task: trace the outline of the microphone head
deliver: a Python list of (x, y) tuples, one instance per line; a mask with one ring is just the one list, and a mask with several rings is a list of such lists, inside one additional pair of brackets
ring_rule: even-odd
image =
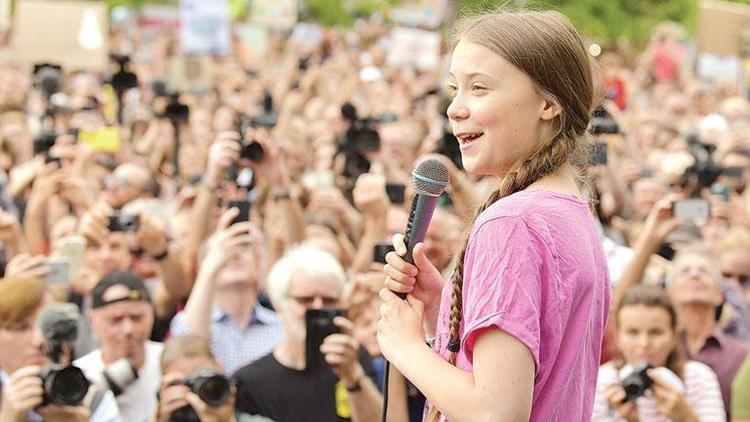
[(51, 303), (44, 308), (38, 318), (37, 322), (44, 338), (46, 343), (53, 344), (73, 343), (77, 340), (80, 317), (78, 309), (75, 304), (67, 303)]
[(433, 158), (429, 158), (419, 162), (412, 174), (412, 181), (413, 187), (416, 193), (437, 197), (441, 195), (449, 184), (449, 172), (447, 166), (438, 159)]

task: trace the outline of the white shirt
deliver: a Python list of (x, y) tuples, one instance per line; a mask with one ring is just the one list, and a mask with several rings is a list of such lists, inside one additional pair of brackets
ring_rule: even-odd
[[(123, 421), (143, 422), (149, 419), (157, 407), (157, 395), (161, 382), (161, 376), (160, 359), (164, 344), (148, 341), (144, 344), (146, 349), (144, 363), (138, 372), (138, 378), (128, 385), (116, 399)], [(101, 349), (97, 349), (75, 361), (76, 366), (80, 367), (89, 379), (99, 379), (105, 366), (102, 360)]]

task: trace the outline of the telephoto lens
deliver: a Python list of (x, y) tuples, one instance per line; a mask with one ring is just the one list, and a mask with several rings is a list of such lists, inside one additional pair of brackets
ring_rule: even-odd
[(642, 396), (653, 384), (653, 380), (645, 373), (653, 366), (646, 364), (641, 364), (634, 366), (632, 372), (623, 379), (621, 383), (622, 388), (625, 390), (626, 396), (623, 402), (634, 400)]
[(52, 403), (65, 406), (76, 406), (80, 405), (87, 393), (90, 386), (90, 383), (80, 368), (70, 365), (63, 365), (53, 364), (45, 369), (41, 375), (44, 391), (43, 402), (46, 404)]
[(231, 392), (231, 384), (229, 379), (224, 375), (212, 369), (203, 369), (193, 374), (189, 375), (184, 378), (183, 383), (187, 386), (206, 403), (214, 407), (218, 407), (224, 404), (229, 400)]

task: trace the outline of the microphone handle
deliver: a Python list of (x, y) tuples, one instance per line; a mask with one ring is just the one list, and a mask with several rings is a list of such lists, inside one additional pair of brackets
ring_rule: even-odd
[[(407, 228), (406, 235), (407, 251), (404, 259), (411, 264), (414, 264), (413, 251), (416, 244), (424, 241), (432, 216), (437, 205), (438, 198), (432, 196), (421, 194), (415, 194), (413, 198)], [(399, 297), (405, 298), (406, 294), (398, 293)]]

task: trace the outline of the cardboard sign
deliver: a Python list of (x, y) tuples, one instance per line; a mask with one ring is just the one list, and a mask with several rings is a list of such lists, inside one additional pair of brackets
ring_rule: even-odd
[(170, 66), (169, 83), (171, 87), (182, 92), (190, 92), (197, 93), (204, 92), (210, 89), (214, 86), (215, 76), (215, 67), (212, 58), (206, 54), (201, 56), (176, 56), (171, 59)]
[(108, 62), (108, 23), (105, 3), (96, 2), (24, 0), (16, 3), (16, 17), (13, 40), (13, 46), (19, 59), (29, 63), (47, 62), (61, 65), (69, 69), (103, 70)]
[(448, 0), (413, 0), (401, 2), (398, 7), (394, 8), (390, 15), (394, 22), (400, 25), (411, 27), (422, 27), (432, 29), (436, 29), (444, 22), (447, 15), (448, 7)]
[(224, 55), (229, 53), (231, 40), (230, 33), (230, 17), (228, 0), (180, 0), (180, 16), (181, 20), (180, 35), (182, 51), (185, 54), (211, 54)]
[(121, 140), (118, 127), (112, 126), (105, 126), (93, 131), (81, 130), (79, 131), (78, 138), (81, 142), (85, 143), (95, 151), (101, 152), (112, 153), (119, 151), (121, 146)]
[(440, 45), (441, 39), (439, 33), (431, 31), (418, 29), (398, 27), (392, 29), (390, 39), (388, 51), (387, 61), (389, 65), (398, 67), (411, 65), (420, 70), (431, 70), (438, 66), (440, 61)]
[(243, 23), (236, 26), (236, 31), (237, 35), (245, 47), (246, 47), (257, 57), (264, 57), (267, 50), (268, 44), (268, 30), (264, 27), (249, 23)]
[(750, 5), (713, 0), (703, 0), (700, 5), (697, 42), (697, 52), (708, 53), (723, 56), (746, 56), (750, 51), (746, 45), (750, 40)]
[(177, 31), (180, 25), (180, 12), (177, 7), (170, 5), (143, 5), (139, 14), (138, 25), (143, 29), (163, 29), (171, 31)]
[(283, 29), (291, 29), (297, 21), (298, 13), (296, 0), (252, 0), (250, 7), (250, 21), (257, 24), (270, 28)]

